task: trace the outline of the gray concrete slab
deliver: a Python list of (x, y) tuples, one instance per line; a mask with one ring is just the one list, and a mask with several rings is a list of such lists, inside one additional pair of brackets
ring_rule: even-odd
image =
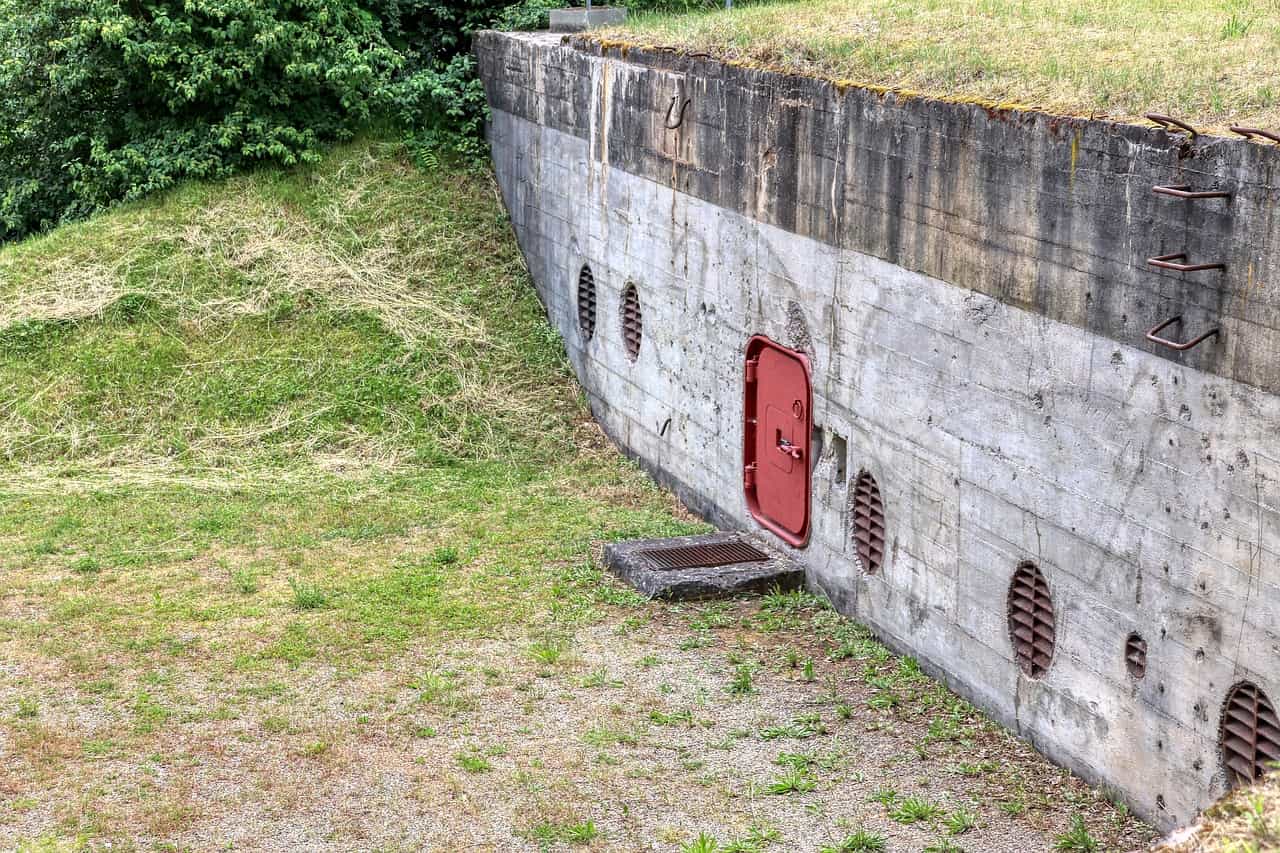
[[(668, 538), (632, 540), (607, 544), (604, 551), (604, 561), (607, 568), (649, 598), (672, 600), (691, 600), (726, 597), (749, 592), (765, 593), (776, 589), (787, 591), (804, 588), (804, 568), (792, 560), (771, 550), (761, 542), (747, 538), (739, 533), (718, 532), (710, 534)], [(715, 566), (669, 569), (662, 568), (643, 552), (700, 546), (714, 546), (740, 542), (759, 549), (768, 559)]]
[(594, 6), (590, 9), (578, 7), (549, 10), (550, 31), (555, 32), (578, 32), (597, 27), (621, 24), (627, 19), (627, 7)]

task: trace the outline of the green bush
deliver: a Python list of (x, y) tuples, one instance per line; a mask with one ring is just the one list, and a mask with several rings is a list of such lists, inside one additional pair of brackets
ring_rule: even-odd
[(380, 19), (350, 0), (135, 0), (0, 0), (0, 239), (6, 239), (161, 189), (187, 177), (217, 177), (258, 161), (291, 164), (315, 159), (321, 144), (343, 138), (373, 117), (387, 86), (404, 59), (385, 40)]
[[(417, 159), (429, 163), (441, 149), (473, 159), (484, 156), (485, 100), (469, 50), (471, 34), (487, 26), (515, 29), (545, 26), (547, 12), (558, 0), (341, 0), (0, 0), (0, 243), (173, 185), (186, 178), (216, 178), (258, 163), (286, 165), (315, 161), (323, 147), (375, 122), (400, 127)], [(632, 6), (702, 5), (704, 0), (626, 0)]]

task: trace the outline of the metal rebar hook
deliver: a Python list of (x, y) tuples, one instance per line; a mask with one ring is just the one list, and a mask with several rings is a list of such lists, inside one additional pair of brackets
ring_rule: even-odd
[(1231, 199), (1231, 192), (1219, 190), (1192, 190), (1191, 185), (1158, 185), (1153, 187), (1153, 193), (1191, 200), (1218, 198)]
[(673, 124), (671, 120), (672, 114), (678, 100), (679, 96), (677, 95), (672, 97), (667, 113), (665, 124), (666, 128), (673, 130), (678, 128), (682, 125), (686, 110), (691, 103), (691, 99), (685, 98), (682, 104), (676, 122)]
[(1146, 339), (1151, 342), (1161, 345), (1179, 352), (1189, 350), (1211, 337), (1217, 337), (1221, 330), (1217, 327), (1212, 328), (1199, 336), (1189, 341), (1181, 343), (1160, 336), (1157, 334), (1170, 325), (1182, 321), (1182, 316), (1178, 315), (1164, 321), (1147, 332)]
[(1232, 125), (1229, 130), (1247, 139), (1254, 137), (1260, 137), (1276, 143), (1280, 143), (1280, 134), (1267, 130), (1256, 128)]
[(1226, 270), (1226, 265), (1220, 262), (1206, 263), (1184, 263), (1189, 259), (1185, 253), (1174, 253), (1148, 258), (1147, 263), (1154, 267), (1181, 272), (1192, 272), (1208, 270)]
[(1167, 115), (1158, 113), (1146, 113), (1144, 117), (1160, 125), (1169, 133), (1174, 129), (1183, 131), (1189, 134), (1192, 139), (1199, 135), (1197, 130), (1189, 124), (1185, 122)]

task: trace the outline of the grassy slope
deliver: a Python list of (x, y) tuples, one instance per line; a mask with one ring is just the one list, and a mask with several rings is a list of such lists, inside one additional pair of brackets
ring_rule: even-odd
[(1002, 103), (1027, 104), (1057, 112), (1138, 120), (1147, 111), (1172, 113), (1206, 129), (1224, 130), (1231, 123), (1280, 130), (1280, 86), (1273, 71), (1280, 63), (1280, 17), (1272, 0), (1207, 0), (1190, 4), (1176, 0), (824, 0), (759, 4), (711, 14), (644, 17), (625, 27), (601, 32), (598, 37), (711, 52), (720, 56), (834, 79)]
[[(487, 179), (444, 170), (426, 175), (377, 143), (349, 146), (312, 171), (288, 175), (266, 172), (215, 185), (197, 185), (0, 251), (0, 647), (10, 676), (0, 680), (0, 738), (15, 746), (0, 777), (9, 806), (0, 810), (0, 826), (23, 810), (47, 808), (41, 784), (60, 777), (81, 749), (143, 755), (153, 731), (170, 721), (234, 718), (247, 685), (288, 683), (288, 670), (303, 663), (353, 673), (390, 656), (412, 639), (556, 633), (593, 618), (600, 595), (589, 549), (599, 538), (690, 531), (663, 495), (605, 446), (584, 412), (556, 337), (544, 321)], [(50, 748), (87, 711), (99, 719), (93, 747)], [(104, 806), (91, 795), (87, 807), (60, 814), (66, 833), (107, 831), (92, 816)]]

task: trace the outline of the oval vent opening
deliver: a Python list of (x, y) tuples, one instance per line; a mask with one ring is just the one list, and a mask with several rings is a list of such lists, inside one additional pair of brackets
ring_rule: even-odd
[(643, 321), (637, 289), (634, 284), (628, 283), (623, 295), (621, 310), (622, 329), (625, 347), (630, 360), (635, 361), (639, 355), (643, 331)]
[(1272, 704), (1264, 692), (1252, 682), (1244, 681), (1231, 688), (1223, 708), (1220, 735), (1220, 743), (1223, 761), (1227, 769), (1232, 788), (1250, 784), (1275, 768), (1274, 763), (1280, 761), (1280, 721)]
[(1052, 659), (1055, 641), (1054, 612), (1048, 584), (1038, 567), (1030, 561), (1025, 561), (1019, 565), (1012, 578), (1008, 596), (1008, 626), (1012, 643), (1018, 663), (1023, 672), (1033, 678), (1040, 678), (1046, 673)]
[(1144, 638), (1135, 631), (1128, 636), (1125, 647), (1125, 657), (1126, 665), (1129, 675), (1135, 679), (1141, 679), (1146, 675), (1147, 657), (1147, 644)]
[(578, 279), (577, 301), (578, 321), (579, 328), (585, 340), (590, 340), (594, 334), (596, 323), (596, 306), (597, 300), (594, 279), (591, 269), (588, 265), (584, 265), (581, 270)]
[(879, 571), (883, 564), (885, 549), (885, 520), (883, 504), (879, 488), (873, 476), (865, 470), (860, 472), (856, 480), (852, 498), (853, 533), (857, 557), (864, 572), (873, 573)]

